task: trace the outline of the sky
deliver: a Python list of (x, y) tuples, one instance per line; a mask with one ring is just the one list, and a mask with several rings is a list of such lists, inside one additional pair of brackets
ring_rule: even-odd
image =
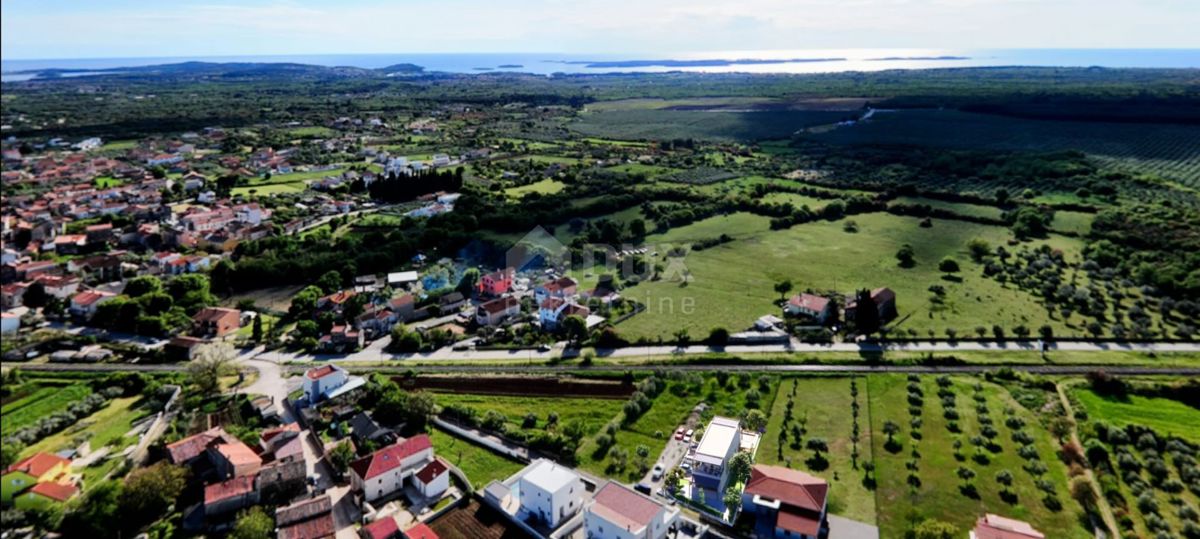
[(294, 54), (499, 52), (622, 53), (868, 48), (1200, 48), (1200, 0), (443, 0), (348, 0), (320, 2), (301, 0), (0, 0), (0, 42), (3, 59), (92, 58)]

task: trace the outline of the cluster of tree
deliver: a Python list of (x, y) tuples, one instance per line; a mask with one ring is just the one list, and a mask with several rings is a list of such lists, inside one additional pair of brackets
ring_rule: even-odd
[(63, 516), (59, 530), (67, 537), (106, 537), (131, 536), (165, 516), (186, 487), (189, 473), (186, 468), (161, 462), (151, 466), (139, 468), (133, 471), (123, 480), (104, 481), (88, 490), (81, 501)]
[(188, 326), (191, 322), (189, 314), (215, 303), (215, 298), (210, 291), (210, 282), (208, 276), (201, 274), (187, 274), (170, 279), (165, 287), (160, 279), (154, 276), (142, 276), (129, 280), (122, 295), (100, 304), (91, 324), (111, 330), (151, 336), (162, 336)]
[(414, 173), (410, 175), (388, 176), (372, 182), (366, 189), (372, 198), (387, 202), (402, 202), (412, 200), (422, 195), (443, 191), (448, 192), (457, 192), (462, 189), (464, 168), (458, 167), (452, 171), (441, 169), (431, 169)]

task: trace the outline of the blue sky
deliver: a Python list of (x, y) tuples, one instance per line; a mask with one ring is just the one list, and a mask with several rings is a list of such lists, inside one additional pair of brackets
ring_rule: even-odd
[(1200, 48), (1200, 0), (694, 0), (680, 1), (634, 0), (345, 0), (331, 3), (296, 0), (0, 0), (0, 40), (4, 59), (352, 53), (513, 52), (615, 53), (844, 48)]

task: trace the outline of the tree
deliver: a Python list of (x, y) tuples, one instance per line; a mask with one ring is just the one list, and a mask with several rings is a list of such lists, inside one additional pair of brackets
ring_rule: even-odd
[(913, 537), (915, 539), (959, 539), (959, 530), (951, 524), (933, 519), (927, 519), (915, 527)]
[(578, 315), (569, 315), (562, 321), (562, 328), (566, 337), (570, 343), (581, 343), (586, 339), (588, 334), (586, 322), (584, 318)]
[(220, 378), (231, 372), (234, 355), (232, 347), (227, 344), (214, 342), (200, 345), (196, 348), (193, 360), (188, 365), (188, 374), (189, 380), (201, 395), (208, 396), (217, 394), (220, 390)]
[(900, 267), (908, 268), (915, 265), (915, 252), (913, 248), (910, 244), (903, 244), (901, 248), (897, 252), (895, 256), (897, 259)]
[(318, 279), (316, 286), (319, 287), (324, 294), (332, 294), (342, 289), (343, 277), (337, 270), (329, 270)]
[(262, 319), (263, 315), (260, 313), (253, 317), (252, 328), (252, 340), (256, 343), (261, 342), (263, 336)]
[(689, 332), (686, 328), (682, 328), (674, 333), (675, 340), (679, 347), (685, 347), (689, 345), (691, 340)]
[(757, 409), (753, 409), (748, 411), (744, 420), (743, 421), (743, 426), (750, 430), (757, 431), (763, 429), (766, 425), (768, 418), (762, 410)]
[(233, 530), (228, 537), (232, 539), (264, 539), (274, 536), (274, 520), (265, 512), (261, 506), (255, 506), (240, 513)]
[(727, 344), (730, 335), (728, 330), (722, 327), (716, 327), (711, 329), (707, 340), (708, 344), (715, 346), (723, 346)]
[(960, 267), (957, 261), (952, 257), (947, 256), (940, 261), (938, 267), (939, 271), (947, 273), (954, 273), (959, 271)]
[(304, 319), (311, 318), (316, 308), (317, 300), (323, 295), (321, 289), (315, 286), (309, 285), (293, 296), (289, 309), (289, 315), (297, 319)]
[(970, 468), (961, 466), (956, 469), (955, 473), (965, 484), (969, 482), (976, 477), (976, 472)]
[(355, 454), (349, 442), (342, 442), (329, 451), (329, 459), (335, 470), (340, 474), (344, 475), (347, 471), (351, 462), (355, 459)]
[(191, 312), (205, 306), (214, 304), (215, 300), (210, 291), (210, 280), (205, 274), (186, 274), (174, 278), (169, 282), (168, 292), (174, 300), (175, 304), (187, 312)]
[(24, 444), (15, 440), (10, 441), (6, 439), (0, 446), (0, 469), (7, 469), (9, 466), (17, 461), (20, 454), (25, 448)]
[(732, 485), (727, 488), (723, 496), (722, 500), (730, 515), (732, 516), (736, 511), (741, 502), (741, 494), (736, 485)]
[(429, 418), (435, 414), (437, 409), (436, 403), (434, 397), (429, 393), (425, 391), (417, 391), (409, 394), (407, 406), (407, 419), (412, 427), (419, 429), (423, 429)]
[(729, 481), (731, 485), (735, 485), (745, 483), (749, 478), (751, 473), (752, 461), (749, 453), (739, 452), (729, 460)]
[(784, 280), (779, 282), (775, 283), (774, 287), (774, 291), (780, 295), (781, 302), (785, 297), (793, 288), (793, 283), (789, 280)]
[(893, 439), (894, 435), (900, 433), (900, 426), (896, 423), (890, 420), (885, 420), (885, 421), (882, 427), (883, 432), (888, 436), (888, 442), (889, 444), (893, 443)]
[(1013, 483), (1014, 479), (1013, 474), (1007, 470), (1002, 470), (996, 473), (995, 478), (997, 483), (1003, 486), (1003, 491), (1007, 492)]
[(469, 298), (472, 294), (481, 276), (480, 270), (476, 268), (468, 268), (464, 272), (455, 289), (458, 292)]
[(124, 294), (132, 298), (140, 297), (150, 293), (162, 292), (163, 288), (161, 280), (157, 277), (149, 275), (139, 276), (129, 280), (123, 290)]
[(1097, 500), (1096, 492), (1093, 488), (1090, 480), (1084, 475), (1072, 477), (1069, 483), (1069, 490), (1071, 497), (1086, 509), (1092, 509)]
[(973, 261), (980, 262), (992, 253), (992, 250), (990, 244), (984, 240), (976, 238), (969, 241), (967, 247)]
[(45, 290), (44, 284), (40, 281), (35, 281), (27, 287), (25, 293), (22, 297), (22, 301), (25, 306), (32, 308), (38, 308), (44, 306), (46, 303), (48, 295)]
[(162, 461), (151, 466), (136, 469), (126, 478), (124, 487), (119, 496), (119, 507), (123, 518), (134, 518), (140, 520), (139, 525), (143, 525), (153, 521), (165, 513), (178, 497), (186, 486), (189, 473), (186, 468)]

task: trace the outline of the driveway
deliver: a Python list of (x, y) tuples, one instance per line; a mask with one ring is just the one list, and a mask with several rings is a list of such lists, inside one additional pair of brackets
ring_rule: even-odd
[(828, 539), (879, 539), (879, 532), (877, 527), (872, 525), (856, 521), (840, 516), (829, 514), (827, 516), (829, 527)]

